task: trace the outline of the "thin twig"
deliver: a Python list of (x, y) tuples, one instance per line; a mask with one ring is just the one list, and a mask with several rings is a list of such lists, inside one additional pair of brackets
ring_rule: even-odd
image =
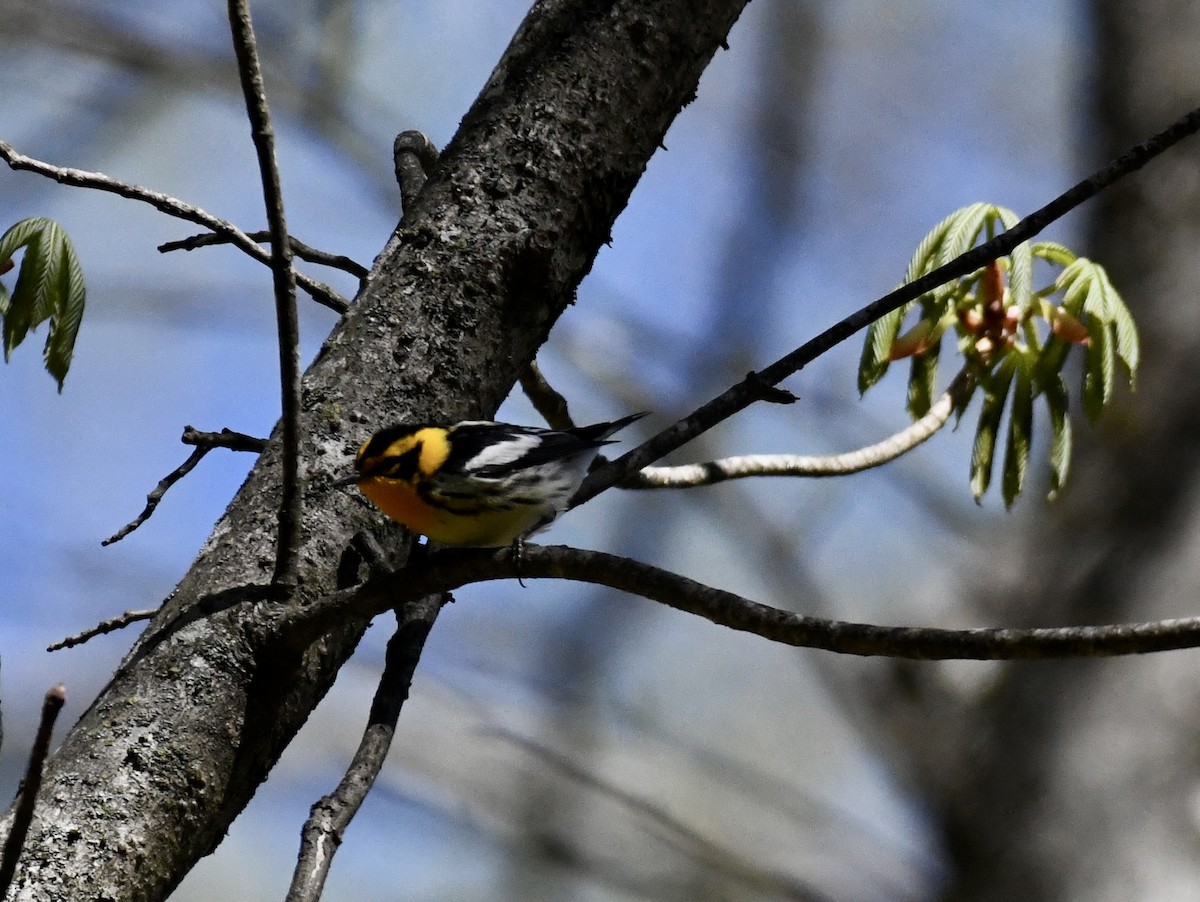
[(98, 636), (124, 628), (134, 623), (149, 619), (155, 616), (159, 609), (144, 609), (142, 610), (129, 610), (118, 616), (102, 621), (97, 625), (79, 633), (65, 638), (47, 647), (47, 651), (55, 651), (80, 645)]
[(167, 491), (176, 483), (190, 472), (210, 450), (220, 447), (236, 451), (261, 452), (268, 446), (265, 440), (224, 428), (220, 433), (199, 432), (190, 426), (185, 426), (181, 439), (182, 443), (196, 446), (196, 450), (178, 467), (162, 479), (147, 496), (146, 506), (140, 514), (110, 537), (102, 541), (102, 546), (107, 546), (121, 540), (138, 528), (151, 517)]
[(50, 689), (45, 696), (39, 726), (30, 755), (27, 771), (16, 804), (10, 831), (5, 841), (0, 862), (0, 899), (6, 897), (14, 876), (18, 860), (32, 822), (37, 794), (40, 788), (44, 763), (48, 755), (52, 731), (59, 712), (66, 701), (66, 687), (60, 684)]
[(732, 479), (757, 476), (825, 477), (847, 475), (884, 465), (926, 441), (944, 426), (972, 381), (965, 369), (958, 375), (944, 394), (937, 399), (928, 412), (903, 430), (873, 445), (836, 455), (812, 456), (788, 454), (758, 454), (737, 456), (700, 463), (644, 468), (623, 484), (621, 488), (642, 489), (677, 488), (705, 486)]
[(260, 453), (265, 450), (268, 445), (268, 440), (234, 431), (225, 427), (218, 433), (200, 431), (191, 426), (185, 426), (181, 439), (181, 443), (209, 449), (216, 448), (225, 448), (234, 451)]
[[(14, 170), (33, 172), (68, 186), (88, 188), (113, 193), (125, 198), (144, 202), (165, 214), (197, 224), (223, 235), (235, 246), (260, 262), (270, 265), (271, 255), (235, 225), (170, 195), (118, 180), (102, 173), (55, 166), (17, 152), (6, 142), (0, 140), (0, 158)], [(345, 313), (349, 306), (348, 302), (329, 286), (307, 276), (297, 274), (297, 283), (318, 302), (340, 313)]]
[(956, 278), (967, 275), (987, 263), (1011, 252), (1016, 246), (1040, 233), (1044, 228), (1112, 184), (1138, 169), (1173, 145), (1200, 130), (1200, 108), (1195, 109), (1158, 134), (1136, 146), (993, 239), (970, 250), (918, 280), (906, 284), (853, 313), (792, 352), (734, 386), (636, 448), (592, 472), (574, 498), (573, 505), (581, 503), (625, 479), (758, 400), (765, 400), (762, 387), (775, 385), (883, 315)]
[(565, 397), (550, 385), (535, 360), (530, 362), (520, 377), (520, 385), (523, 391), (534, 407), (551, 428), (561, 430), (569, 429), (574, 426)]
[(111, 536), (101, 542), (102, 546), (107, 546), (119, 541), (138, 528), (151, 517), (167, 491), (183, 477), (190, 473), (211, 448), (202, 446), (196, 448), (182, 464), (164, 477), (146, 497), (146, 505), (140, 514)]
[(347, 828), (374, 784), (389, 751), (401, 709), (408, 696), (414, 673), (426, 640), (445, 599), (441, 596), (427, 596), (397, 611), (398, 627), (388, 643), (384, 669), (374, 697), (366, 728), (344, 776), (335, 790), (315, 803), (302, 830), (302, 842), (287, 902), (314, 902), (319, 899), (333, 858)]
[(287, 230), (281, 181), (275, 153), (274, 136), (248, 0), (228, 0), (228, 14), (238, 68), (260, 172), (270, 236), (271, 260), (277, 323), (282, 417), (281, 440), (281, 488), (275, 568), (272, 582), (276, 587), (290, 588), (295, 586), (302, 525), (303, 498), (300, 480), (300, 455), (301, 375), (296, 285), (291, 246)]
[(291, 641), (309, 641), (339, 624), (347, 615), (373, 616), (391, 608), (398, 600), (451, 591), (470, 583), (502, 579), (563, 579), (602, 585), (650, 599), (730, 628), (754, 634), (782, 644), (856, 655), (928, 660), (990, 660), (1112, 657), (1200, 647), (1200, 616), (1136, 623), (1023, 629), (1011, 628), (947, 629), (866, 624), (806, 616), (774, 608), (626, 557), (565, 547), (525, 545), (518, 562), (509, 550), (455, 549), (433, 551), (422, 563), (324, 598), (291, 615), (280, 631)]
[[(335, 254), (315, 248), (301, 241), (293, 236), (289, 236), (289, 242), (294, 255), (308, 262), (344, 271), (361, 280), (369, 274), (369, 269), (348, 256)], [(205, 232), (182, 239), (163, 243), (156, 248), (162, 254), (180, 250), (189, 251), (205, 247), (228, 244), (232, 241), (227, 235)], [(247, 232), (249, 238), (256, 242), (269, 241), (270, 231)]]

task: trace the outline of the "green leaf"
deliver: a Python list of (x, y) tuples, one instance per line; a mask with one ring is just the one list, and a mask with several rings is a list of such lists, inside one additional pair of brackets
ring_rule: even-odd
[(1067, 266), (1056, 281), (1055, 287), (1064, 294), (1063, 308), (1074, 317), (1088, 320), (1086, 324), (1093, 346), (1089, 355), (1089, 371), (1094, 394), (1089, 407), (1085, 404), (1091, 417), (1110, 401), (1112, 386), (1108, 371), (1108, 357), (1114, 354), (1120, 361), (1132, 387), (1136, 382), (1136, 372), (1140, 362), (1140, 340), (1131, 314), (1103, 267), (1081, 256)]
[(1117, 355), (1125, 369), (1131, 388), (1136, 388), (1136, 375), (1140, 362), (1140, 341), (1136, 325), (1128, 308), (1119, 294), (1112, 285), (1105, 270), (1097, 264), (1098, 276), (1103, 282), (1107, 296)]
[(4, 357), (7, 363), (11, 353), (24, 339), (31, 328), (36, 325), (34, 318), (41, 304), (42, 293), (46, 283), (47, 259), (42, 250), (41, 232), (29, 237), (17, 280), (4, 321), (3, 329)]
[(1050, 490), (1047, 500), (1054, 500), (1067, 481), (1072, 451), (1072, 435), (1068, 409), (1068, 396), (1065, 384), (1059, 374), (1055, 379), (1046, 383), (1043, 387), (1043, 392), (1050, 418), (1052, 430), (1052, 442), (1050, 454)]
[(1055, 282), (1055, 290), (1063, 293), (1063, 307), (1073, 316), (1077, 318), (1082, 317), (1084, 302), (1088, 292), (1090, 281), (1086, 276), (1087, 270), (1087, 261), (1083, 259), (1076, 259), (1061, 272)]
[(57, 381), (60, 392), (69, 367), (85, 304), (85, 291), (82, 270), (70, 239), (58, 224), (46, 218), (30, 218), (17, 223), (0, 237), (0, 263), (7, 263), (19, 249), (25, 248), (12, 295), (5, 295), (0, 311), (3, 316), (3, 347), (5, 361), (31, 331), (43, 322), (50, 321), (49, 333), (43, 354), (46, 367)]
[(929, 350), (912, 358), (908, 388), (908, 396), (907, 409), (914, 420), (926, 414), (932, 404), (936, 385), (940, 347), (940, 341), (931, 346)]
[(1050, 335), (1045, 344), (1041, 347), (1033, 367), (1033, 377), (1036, 388), (1043, 391), (1047, 390), (1049, 385), (1061, 380), (1061, 372), (1064, 367), (1072, 345), (1054, 335)]
[(1010, 230), (1016, 226), (1019, 222), (1020, 218), (1015, 212), (1008, 208), (997, 205), (989, 205), (993, 216), (1001, 221), (1006, 230)]
[(1112, 343), (1109, 337), (1109, 329), (1105, 324), (1092, 320), (1095, 324), (1095, 328), (1089, 328), (1089, 343), (1084, 372), (1083, 396), (1085, 413), (1092, 422), (1096, 421), (1111, 400), (1114, 384), (1115, 363)]
[(1054, 242), (1043, 241), (1032, 244), (1031, 251), (1033, 255), (1053, 264), (1065, 267), (1075, 261), (1077, 255), (1065, 246)]
[(951, 216), (952, 221), (941, 247), (939, 257), (939, 265), (944, 265), (969, 250), (975, 243), (984, 225), (993, 214), (994, 206), (984, 203), (975, 203), (961, 209)]
[[(15, 294), (20, 295), (22, 279), (28, 270), (35, 269), (30, 275), (30, 282), (37, 280), (31, 287), (31, 295), (34, 300), (34, 313), (30, 322), (30, 329), (35, 329), (51, 317), (59, 304), (59, 278), (63, 268), (66, 264), (64, 246), (67, 237), (58, 223), (48, 221), (36, 242), (30, 242), (20, 269)], [(36, 268), (29, 265), (35, 262)], [(35, 259), (30, 261), (31, 254)]]
[(1104, 279), (1100, 278), (1094, 266), (1088, 261), (1079, 261), (1087, 264), (1084, 275), (1080, 279), (1086, 286), (1086, 293), (1083, 305), (1083, 312), (1095, 317), (1105, 324), (1111, 323), (1113, 314), (1110, 304), (1109, 294), (1105, 289)]
[(1022, 360), (1017, 368), (1016, 376), (1011, 393), (1012, 400), (1004, 468), (1002, 491), (1006, 508), (1010, 508), (1022, 491), (1031, 451), (1032, 427), (1032, 382), (1028, 365)]
[(990, 486), (996, 440), (1001, 418), (1013, 376), (1011, 357), (1001, 363), (1000, 367), (988, 377), (983, 387), (984, 396), (974, 442), (971, 465), (971, 485), (973, 494), (977, 503)]
[(935, 268), (938, 252), (944, 239), (946, 232), (953, 220), (953, 215), (945, 218), (923, 237), (907, 266), (903, 285), (914, 281)]
[(1033, 260), (1028, 243), (1021, 243), (1015, 248), (1010, 256), (1009, 273), (1009, 299), (1010, 305), (1016, 305), (1023, 311), (1028, 310), (1033, 300)]
[(51, 220), (39, 217), (22, 220), (14, 225), (0, 237), (0, 263), (10, 260), (15, 252), (29, 243), (30, 239), (42, 233), (48, 224), (52, 224)]
[(82, 269), (73, 248), (64, 234), (65, 242), (62, 249), (62, 263), (58, 287), (60, 300), (53, 319), (43, 354), (46, 368), (56, 380), (60, 394), (72, 360), (74, 347), (84, 312), (86, 294)]
[(904, 316), (913, 304), (909, 303), (898, 309), (884, 315), (869, 326), (863, 348), (858, 375), (858, 387), (860, 394), (864, 393), (881, 379), (888, 369), (892, 347), (898, 335)]

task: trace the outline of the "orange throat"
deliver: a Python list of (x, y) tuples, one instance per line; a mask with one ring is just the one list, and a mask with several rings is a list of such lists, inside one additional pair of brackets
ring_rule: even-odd
[(388, 516), (415, 532), (429, 536), (431, 531), (436, 533), (440, 518), (436, 509), (430, 507), (411, 486), (404, 482), (376, 477), (371, 477), (359, 483), (359, 487), (363, 494)]

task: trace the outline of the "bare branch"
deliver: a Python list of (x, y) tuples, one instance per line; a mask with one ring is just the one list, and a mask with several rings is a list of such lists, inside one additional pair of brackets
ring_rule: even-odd
[[(230, 243), (260, 262), (270, 265), (271, 255), (235, 225), (170, 195), (120, 181), (102, 173), (55, 166), (17, 152), (6, 142), (0, 140), (0, 158), (14, 170), (30, 171), (68, 186), (88, 188), (113, 193), (125, 198), (143, 202), (170, 216), (198, 224), (226, 237)], [(349, 303), (330, 287), (308, 277), (297, 274), (297, 283), (317, 301), (341, 314), (349, 308)]]
[(27, 771), (16, 804), (12, 825), (4, 844), (0, 865), (0, 898), (5, 898), (14, 877), (17, 863), (32, 821), (36, 797), (41, 784), (43, 767), (48, 754), (53, 727), (66, 698), (65, 686), (60, 684), (51, 688), (45, 695), (39, 726), (30, 755)]
[(287, 230), (281, 181), (275, 153), (274, 136), (248, 0), (228, 0), (228, 14), (238, 68), (260, 172), (270, 236), (271, 260), (277, 323), (282, 417), (281, 436), (281, 495), (278, 516), (277, 550), (272, 585), (286, 589), (294, 587), (297, 581), (297, 560), (301, 537), (303, 498), (300, 476), (300, 428), (301, 390), (300, 339), (292, 251)]
[(134, 623), (150, 619), (156, 615), (160, 609), (128, 610), (121, 615), (102, 621), (97, 625), (77, 634), (65, 638), (47, 647), (47, 651), (55, 651), (80, 645), (95, 637), (124, 628)]
[[(369, 274), (369, 269), (348, 256), (333, 254), (308, 245), (293, 236), (289, 236), (289, 243), (294, 255), (305, 261), (344, 271), (361, 280)], [(221, 245), (232, 243), (229, 236), (210, 232), (205, 232), (174, 241), (166, 242), (156, 247), (162, 254), (180, 250), (189, 251), (205, 247)], [(270, 231), (254, 231), (246, 234), (255, 242), (269, 241)]]
[(950, 629), (875, 625), (807, 616), (774, 608), (626, 557), (565, 547), (525, 545), (518, 563), (509, 549), (444, 549), (431, 553), (424, 562), (317, 601), (280, 626), (286, 641), (310, 641), (349, 615), (374, 615), (390, 609), (400, 599), (451, 591), (469, 583), (502, 579), (562, 579), (603, 585), (649, 599), (736, 630), (748, 632), (782, 644), (855, 655), (927, 660), (992, 660), (1112, 657), (1200, 647), (1200, 616), (1137, 623), (1021, 629), (1011, 628)]
[(754, 476), (789, 476), (822, 477), (846, 475), (886, 464), (926, 441), (944, 426), (972, 381), (965, 370), (958, 375), (944, 394), (934, 403), (926, 414), (901, 431), (873, 445), (836, 455), (812, 456), (785, 454), (761, 454), (732, 457), (705, 462), (664, 467), (645, 467), (630, 480), (621, 484), (621, 488), (646, 489), (694, 487), (709, 485), (732, 479)]
[(101, 542), (101, 546), (107, 546), (119, 541), (138, 528), (151, 517), (167, 491), (176, 483), (193, 470), (200, 461), (211, 449), (207, 447), (198, 447), (181, 465), (164, 477), (146, 497), (146, 505), (140, 514), (111, 536)]
[(107, 546), (119, 541), (138, 528), (151, 517), (167, 491), (176, 483), (193, 470), (203, 457), (213, 448), (222, 447), (237, 451), (263, 452), (267, 444), (266, 440), (253, 437), (224, 428), (220, 433), (199, 432), (190, 426), (185, 426), (181, 441), (185, 444), (196, 446), (196, 450), (178, 467), (162, 479), (147, 496), (146, 506), (140, 514), (111, 536), (101, 542), (102, 546)]
[(376, 780), (388, 753), (402, 706), (407, 699), (414, 673), (433, 623), (446, 600), (446, 596), (428, 596), (397, 610), (398, 627), (387, 646), (385, 664), (361, 741), (343, 778), (335, 790), (315, 803), (302, 831), (302, 844), (286, 902), (314, 902), (319, 899), (333, 858), (347, 828)]
[(576, 505), (633, 475), (645, 467), (763, 397), (762, 386), (774, 386), (883, 315), (956, 278), (961, 277), (1006, 254), (1108, 186), (1135, 171), (1184, 138), (1200, 130), (1200, 108), (1196, 108), (1145, 142), (1137, 145), (1004, 232), (915, 281), (902, 286), (848, 316), (787, 355), (743, 380), (646, 442), (591, 473), (573, 500)]
[(226, 448), (234, 451), (260, 453), (265, 450), (268, 444), (268, 440), (234, 431), (225, 427), (218, 433), (200, 431), (189, 425), (185, 426), (181, 439), (182, 443), (208, 449), (219, 448)]
[(545, 420), (550, 427), (561, 430), (575, 426), (570, 415), (566, 398), (550, 385), (534, 359), (520, 376), (520, 386), (537, 411)]

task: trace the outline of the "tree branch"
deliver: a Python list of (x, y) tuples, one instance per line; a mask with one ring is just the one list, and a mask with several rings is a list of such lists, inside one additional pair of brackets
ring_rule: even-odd
[(361, 741), (343, 778), (335, 790), (315, 803), (303, 828), (299, 856), (286, 902), (314, 902), (320, 898), (332, 860), (347, 828), (373, 786), (389, 751), (401, 709), (409, 694), (414, 673), (430, 631), (446, 599), (442, 596), (428, 596), (397, 610), (398, 627), (388, 643), (384, 667)]
[(209, 449), (218, 448), (225, 448), (233, 451), (259, 453), (263, 452), (268, 447), (268, 440), (238, 432), (225, 427), (219, 432), (206, 432), (200, 431), (189, 425), (184, 427), (183, 433), (180, 439), (182, 443)]
[[(365, 279), (369, 272), (368, 268), (347, 256), (335, 254), (315, 248), (289, 234), (289, 244), (294, 255), (307, 262), (325, 266), (343, 271), (360, 280)], [(222, 245), (231, 243), (229, 236), (210, 232), (205, 232), (182, 239), (163, 243), (156, 248), (160, 253), (167, 253), (181, 250), (189, 251), (205, 247)], [(256, 242), (267, 241), (270, 237), (270, 231), (257, 231), (247, 233), (248, 238)]]
[(67, 637), (46, 647), (51, 652), (72, 647), (83, 644), (94, 637), (121, 629), (140, 621), (148, 620), (155, 616), (159, 608), (140, 610), (129, 610), (118, 616), (104, 620), (95, 626), (76, 634)]
[(574, 424), (569, 412), (568, 403), (565, 397), (550, 384), (541, 371), (536, 360), (530, 362), (520, 377), (520, 385), (523, 391), (534, 407), (551, 428), (562, 430), (572, 428)]
[(525, 546), (518, 563), (509, 550), (456, 549), (434, 551), (421, 563), (319, 601), (289, 621), (281, 632), (293, 639), (317, 635), (349, 613), (368, 616), (388, 609), (398, 599), (451, 591), (470, 583), (504, 579), (562, 579), (602, 585), (643, 597), (721, 625), (787, 645), (824, 650), (844, 654), (926, 660), (994, 660), (1109, 657), (1200, 647), (1200, 616), (1139, 623), (1023, 629), (983, 628), (960, 630), (866, 624), (806, 616), (774, 608), (629, 558), (560, 546)]
[(621, 488), (634, 489), (678, 488), (704, 486), (732, 479), (756, 476), (784, 476), (823, 477), (847, 475), (884, 465), (926, 441), (944, 426), (973, 381), (964, 369), (923, 416), (901, 431), (873, 445), (836, 455), (812, 456), (785, 454), (761, 454), (737, 456), (699, 463), (660, 467), (646, 467), (622, 484)]
[(248, 0), (228, 0), (228, 15), (243, 93), (260, 172), (269, 230), (278, 338), (278, 355), (280, 372), (282, 472), (278, 519), (278, 534), (273, 585), (290, 592), (297, 582), (297, 558), (301, 541), (303, 498), (300, 481), (300, 454), (301, 376), (296, 285), (279, 171), (275, 153), (274, 136)]
[[(271, 255), (235, 225), (170, 195), (118, 180), (102, 173), (55, 166), (17, 152), (11, 145), (0, 139), (0, 158), (16, 171), (29, 171), (51, 179), (61, 184), (103, 191), (148, 204), (164, 214), (200, 225), (226, 237), (229, 242), (258, 261), (270, 265)], [(348, 302), (330, 287), (307, 276), (297, 274), (297, 283), (319, 303), (343, 314), (348, 308)]]
[(0, 899), (6, 898), (16, 872), (16, 866), (33, 819), (36, 797), (41, 784), (44, 763), (49, 753), (49, 747), (54, 725), (66, 698), (65, 686), (60, 684), (51, 688), (45, 695), (39, 726), (30, 755), (26, 773), (18, 796), (12, 825), (4, 843), (0, 864)]
[(393, 153), (395, 177), (402, 196), (402, 209), (405, 213), (412, 208), (420, 191), (440, 157), (437, 148), (428, 137), (419, 131), (410, 130), (399, 133), (394, 140)]
[(1196, 108), (1145, 142), (1137, 145), (995, 238), (970, 250), (914, 282), (907, 283), (843, 319), (787, 355), (743, 380), (646, 442), (591, 473), (571, 503), (579, 504), (632, 476), (640, 470), (763, 397), (763, 386), (774, 386), (883, 315), (956, 278), (961, 277), (1006, 254), (1108, 186), (1135, 171), (1178, 142), (1200, 130), (1200, 108)]
[(196, 450), (177, 468), (165, 476), (147, 496), (146, 504), (142, 512), (114, 534), (101, 542), (102, 546), (107, 546), (119, 541), (138, 528), (151, 517), (168, 490), (190, 472), (211, 449), (222, 446), (232, 450), (262, 452), (266, 446), (266, 441), (224, 428), (220, 433), (208, 433), (200, 432), (187, 425), (181, 438), (182, 443), (196, 446)]
[(197, 464), (204, 458), (211, 448), (207, 446), (198, 446), (185, 461), (164, 477), (146, 497), (146, 505), (140, 514), (112, 535), (102, 541), (101, 546), (107, 546), (116, 543), (137, 529), (152, 516), (167, 491), (175, 484), (194, 469)]

